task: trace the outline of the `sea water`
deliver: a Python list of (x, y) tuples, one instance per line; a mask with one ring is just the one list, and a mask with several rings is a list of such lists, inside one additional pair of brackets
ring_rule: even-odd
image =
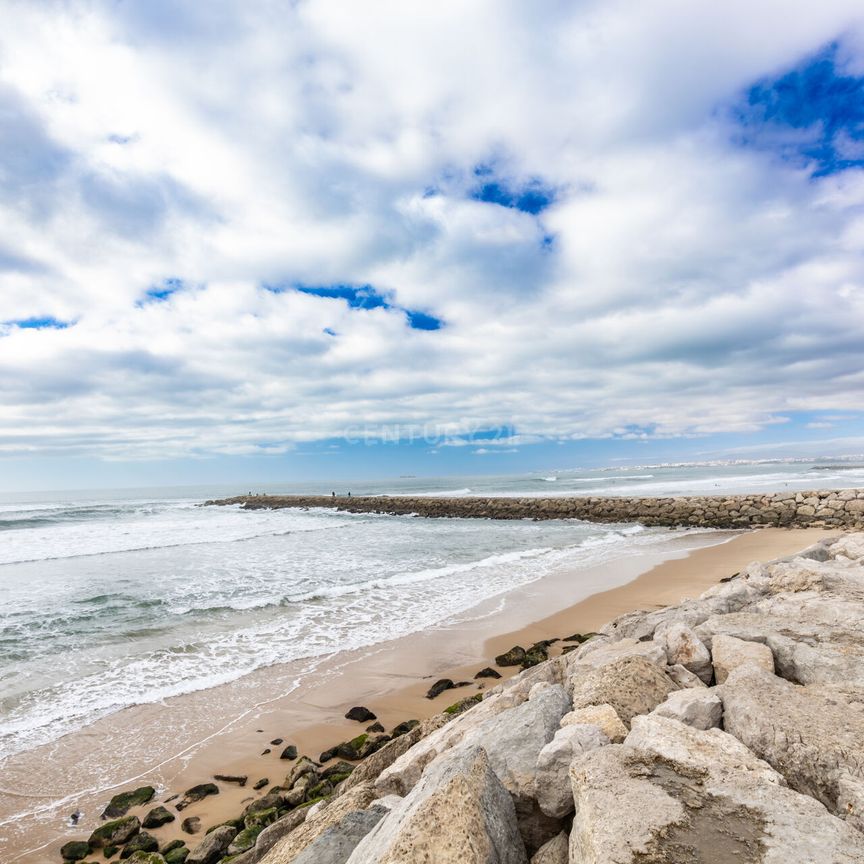
[[(334, 483), (254, 488), (164, 489), (16, 495), (0, 498), (0, 758), (44, 744), (123, 708), (222, 684), (268, 665), (368, 646), (450, 621), (486, 600), (565, 568), (570, 571), (656, 548), (676, 534), (635, 525), (593, 525), (573, 520), (542, 522), (411, 518), (317, 510), (254, 511), (200, 506), (206, 498), (249, 491), (328, 493)], [(864, 485), (864, 469), (850, 465), (680, 466), (561, 472), (513, 477), (415, 479), (353, 484), (352, 493), (493, 495), (608, 494), (684, 494)]]

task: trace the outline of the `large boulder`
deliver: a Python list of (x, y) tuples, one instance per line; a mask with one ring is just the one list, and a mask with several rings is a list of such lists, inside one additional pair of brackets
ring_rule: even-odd
[(679, 687), (655, 663), (641, 655), (627, 655), (605, 665), (592, 669), (586, 674), (573, 678), (573, 710), (585, 707), (608, 704), (612, 706), (624, 724), (628, 726), (634, 716), (650, 712)]
[(238, 832), (237, 828), (230, 825), (221, 825), (208, 833), (197, 847), (193, 848), (186, 859), (186, 864), (214, 864), (224, 857), (232, 841)]
[(678, 720), (694, 728), (705, 730), (719, 726), (722, 718), (723, 711), (721, 699), (713, 689), (702, 688), (700, 689), (688, 688), (671, 693), (666, 700), (654, 709), (654, 714)]
[(597, 726), (584, 724), (568, 724), (558, 730), (551, 741), (542, 748), (538, 755), (535, 771), (535, 797), (541, 810), (548, 816), (561, 819), (569, 815), (574, 809), (572, 792), (569, 782), (569, 767), (575, 757), (585, 752), (609, 744), (610, 740)]
[(153, 786), (144, 786), (132, 790), (123, 792), (113, 796), (108, 804), (102, 814), (102, 819), (115, 819), (125, 815), (132, 806), (139, 806), (150, 801), (156, 792)]
[(105, 823), (94, 830), (88, 841), (91, 848), (96, 849), (107, 847), (116, 847), (124, 844), (140, 831), (141, 825), (137, 816), (132, 815), (113, 820)]
[(381, 820), (389, 812), (389, 808), (378, 803), (374, 803), (363, 811), (353, 811), (346, 814), (340, 821), (323, 832), (297, 856), (293, 859), (292, 864), (345, 864), (358, 844)]
[(349, 859), (349, 864), (405, 864), (409, 862), (434, 862), (438, 864), (527, 864), (527, 854), (517, 829), (513, 801), (492, 768), (490, 762), (481, 746), (461, 746), (435, 761), (411, 791), (358, 845)]
[(828, 809), (858, 825), (864, 825), (864, 798), (858, 794), (864, 757), (864, 704), (859, 690), (847, 691), (816, 686), (796, 686), (761, 669), (751, 666), (737, 669), (721, 688), (725, 728), (783, 775), (792, 787), (821, 801)]
[(681, 622), (675, 621), (663, 627), (661, 631), (668, 659), (669, 665), (680, 665), (696, 675), (706, 684), (710, 683), (713, 675), (713, 668), (709, 651), (690, 627)]
[(597, 864), (642, 864), (668, 862), (803, 864), (864, 861), (864, 836), (828, 812), (821, 803), (785, 787), (781, 776), (732, 736), (717, 729), (701, 732), (669, 718), (653, 715), (635, 718), (625, 744), (594, 749), (573, 761), (570, 774), (576, 808), (570, 839), (570, 861)]
[(576, 709), (565, 715), (561, 720), (560, 724), (562, 728), (569, 725), (584, 724), (593, 725), (599, 728), (612, 743), (619, 743), (625, 739), (629, 731), (624, 725), (614, 708), (608, 704), (601, 705), (592, 705)]
[(714, 637), (712, 644), (712, 655), (716, 680), (718, 684), (722, 684), (733, 670), (745, 665), (754, 665), (773, 674), (774, 670), (774, 661), (773, 654), (768, 646), (758, 641), (746, 641), (732, 636), (720, 634)]

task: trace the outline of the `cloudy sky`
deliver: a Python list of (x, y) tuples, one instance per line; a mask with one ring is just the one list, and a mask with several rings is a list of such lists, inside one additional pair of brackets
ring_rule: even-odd
[(0, 486), (273, 477), (498, 471), (629, 459), (864, 452), (864, 11), (860, 1), (540, 0), (209, 0), (0, 0)]

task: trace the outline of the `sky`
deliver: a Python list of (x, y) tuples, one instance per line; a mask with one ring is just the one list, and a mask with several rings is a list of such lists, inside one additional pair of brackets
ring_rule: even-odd
[(630, 461), (864, 453), (864, 11), (859, 0), (741, 2), (574, 0), (365, 0), (0, 0), (0, 488), (300, 478), (503, 472)]

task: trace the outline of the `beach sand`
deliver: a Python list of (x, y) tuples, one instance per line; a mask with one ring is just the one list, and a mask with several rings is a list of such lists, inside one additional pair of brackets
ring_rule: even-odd
[[(111, 794), (147, 783), (158, 788), (151, 804), (131, 811), (142, 817), (149, 807), (218, 773), (248, 775), (245, 789), (221, 782), (219, 794), (187, 808), (175, 822), (154, 831), (161, 843), (178, 836), (193, 847), (208, 826), (238, 815), (247, 802), (258, 795), (250, 786), (263, 777), (276, 786), (293, 763), (278, 758), (285, 744), (295, 744), (300, 752), (316, 758), (321, 751), (360, 734), (368, 724), (345, 720), (343, 714), (354, 705), (368, 706), (387, 729), (407, 719), (422, 719), (480, 690), (474, 674), (516, 643), (526, 647), (538, 640), (592, 631), (624, 612), (662, 607), (696, 595), (754, 561), (791, 555), (830, 533), (820, 529), (765, 529), (745, 533), (711, 532), (671, 540), (667, 548), (614, 561), (576, 573), (559, 573), (483, 603), (469, 618), (360, 651), (342, 653), (317, 662), (311, 675), (308, 663), (287, 663), (264, 669), (233, 683), (122, 711), (47, 746), (6, 760), (0, 792), (0, 861), (60, 862), (59, 845), (71, 839), (86, 839)], [(472, 682), (429, 701), (424, 695), (434, 680), (444, 677)], [(200, 816), (202, 831), (192, 838), (179, 830), (184, 816)], [(77, 828), (69, 827), (68, 815), (77, 809), (84, 813)], [(514, 667), (498, 670), (506, 678), (520, 670)], [(30, 811), (33, 815), (12, 819), (12, 814)], [(283, 737), (281, 746), (268, 743)]]

